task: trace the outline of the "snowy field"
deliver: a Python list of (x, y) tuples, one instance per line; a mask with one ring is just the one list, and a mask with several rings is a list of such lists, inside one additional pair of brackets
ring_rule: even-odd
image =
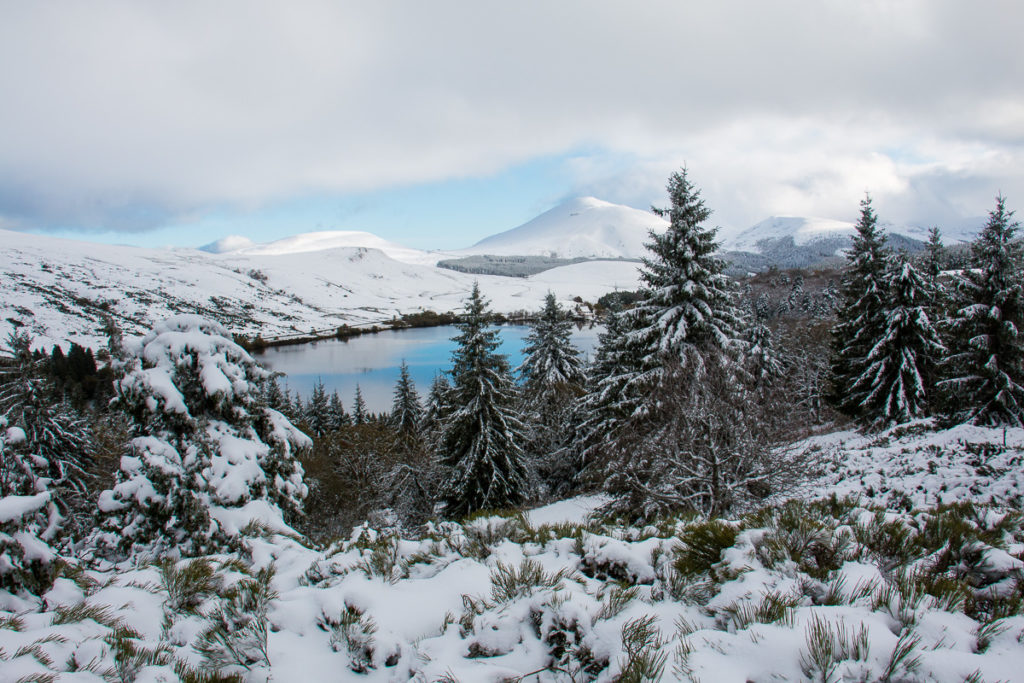
[(644, 673), (667, 680), (736, 681), (1013, 681), (1024, 671), (1024, 618), (1019, 613), (1024, 532), (1019, 507), (1024, 430), (1001, 431), (962, 427), (935, 432), (925, 423), (915, 423), (871, 438), (847, 432), (818, 437), (802, 444), (822, 454), (824, 472), (803, 501), (793, 501), (721, 523), (679, 516), (642, 529), (603, 524), (593, 514), (602, 497), (575, 498), (517, 515), (480, 517), (467, 522), (432, 524), (416, 539), (364, 526), (323, 550), (266, 529), (250, 532), (238, 557), (216, 556), (187, 563), (91, 571), (70, 566), (41, 602), (4, 595), (0, 609), (0, 668), (3, 680), (185, 681), (204, 660), (197, 643), (204, 627), (230, 610), (233, 587), (258, 585), (273, 567), (264, 633), (254, 627), (238, 635), (238, 660), (221, 663), (244, 680), (509, 681), (637, 680)]

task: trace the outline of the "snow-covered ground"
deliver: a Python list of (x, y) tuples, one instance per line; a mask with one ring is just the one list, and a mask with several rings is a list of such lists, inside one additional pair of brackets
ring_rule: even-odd
[[(261, 569), (274, 568), (264, 648), (256, 628), (235, 635), (245, 666), (222, 661), (221, 673), (238, 672), (245, 680), (610, 681), (623, 674), (661, 671), (664, 680), (745, 681), (1013, 681), (1024, 671), (1024, 619), (1021, 608), (1024, 532), (1018, 506), (1007, 510), (1017, 491), (1024, 430), (993, 430), (960, 427), (940, 432), (919, 423), (869, 438), (845, 431), (804, 442), (822, 456), (825, 473), (808, 492), (808, 500), (791, 502), (728, 521), (709, 522), (684, 515), (642, 529), (605, 525), (592, 515), (601, 497), (575, 498), (517, 515), (481, 517), (467, 522), (434, 524), (415, 540), (365, 526), (322, 551), (266, 530), (248, 538), (240, 558), (210, 557), (213, 578), (189, 582), (181, 577), (204, 576), (201, 565), (123, 567), (118, 571), (68, 570), (41, 602), (5, 595), (0, 602), (0, 668), (3, 679), (176, 681), (205, 661), (225, 653), (224, 642), (212, 648), (202, 632), (230, 609), (232, 586), (255, 586)], [(947, 503), (943, 508), (887, 509), (875, 507), (877, 500), (904, 503), (903, 491), (913, 504)], [(860, 499), (829, 499), (831, 493), (860, 495)], [(979, 462), (957, 462), (981, 451)]]
[(140, 334), (158, 321), (177, 313), (197, 313), (215, 319), (235, 333), (273, 335), (330, 329), (344, 323), (376, 322), (419, 310), (458, 311), (476, 279), (496, 311), (538, 310), (549, 289), (569, 308), (575, 296), (591, 301), (612, 290), (637, 287), (637, 263), (593, 262), (554, 269), (528, 278), (469, 275), (418, 263), (398, 261), (379, 250), (363, 247), (341, 247), (303, 251), (309, 244), (256, 253), (241, 251), (216, 254), (190, 249), (146, 249), (58, 239), (0, 230), (0, 346), (14, 327), (24, 327), (33, 337), (37, 346), (70, 341), (93, 347), (106, 342), (101, 332), (103, 315), (112, 315), (128, 334)]

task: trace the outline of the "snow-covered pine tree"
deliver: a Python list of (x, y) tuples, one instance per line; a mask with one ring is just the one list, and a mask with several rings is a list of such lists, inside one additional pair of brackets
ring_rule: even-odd
[(923, 276), (930, 290), (929, 315), (933, 324), (937, 325), (944, 319), (947, 295), (941, 275), (948, 262), (939, 227), (932, 227), (929, 231), (929, 239), (926, 245), (923, 263)]
[(362, 396), (360, 387), (357, 383), (356, 387), (353, 402), (352, 420), (355, 425), (363, 425), (368, 421), (369, 415), (367, 411), (365, 402)]
[(785, 371), (785, 367), (776, 350), (771, 330), (763, 321), (757, 321), (751, 324), (747, 333), (747, 347), (744, 357), (744, 363), (745, 369), (754, 387), (759, 389), (771, 386)]
[(284, 414), (290, 413), (291, 409), (291, 404), (287, 394), (281, 388), (277, 380), (276, 376), (270, 376), (264, 383), (264, 392), (263, 401), (267, 406)]
[(418, 435), (423, 416), (423, 410), (415, 384), (410, 375), (408, 366), (403, 358), (400, 368), (400, 375), (395, 387), (393, 405), (390, 420), (393, 427), (401, 434), (406, 437)]
[(656, 214), (669, 220), (671, 224), (663, 234), (650, 233), (651, 241), (646, 246), (653, 256), (644, 258), (640, 275), (643, 283), (642, 298), (634, 310), (636, 325), (630, 335), (630, 343), (640, 344), (643, 354), (644, 371), (639, 379), (646, 384), (660, 381), (667, 366), (677, 366), (688, 372), (699, 373), (709, 354), (716, 357), (742, 350), (744, 317), (736, 302), (736, 288), (724, 271), (725, 263), (714, 255), (718, 247), (715, 238), (717, 230), (702, 226), (712, 212), (704, 205), (699, 190), (688, 180), (685, 168), (670, 177), (667, 186), (671, 205), (668, 209), (651, 208)]
[(877, 217), (873, 209), (870, 196), (861, 201), (861, 212), (849, 257), (851, 263), (844, 278), (842, 290), (843, 302), (837, 314), (838, 321), (833, 328), (830, 392), (829, 400), (840, 412), (853, 417), (859, 416), (870, 389), (861, 385), (857, 391), (853, 390), (854, 385), (867, 369), (872, 348), (883, 337), (885, 325), (884, 306), (886, 295), (884, 278), (888, 252), (884, 245), (885, 238), (877, 225)]
[(425, 443), (435, 449), (439, 442), (441, 427), (451, 408), (451, 386), (446, 375), (440, 373), (435, 375), (430, 387), (427, 397), (421, 424), (421, 428)]
[(524, 422), (529, 425), (524, 449), (543, 488), (552, 493), (562, 493), (571, 485), (576, 473), (573, 461), (560, 451), (566, 439), (574, 402), (583, 392), (586, 379), (579, 353), (571, 341), (572, 324), (559, 305), (553, 293), (546, 294), (544, 307), (526, 339), (523, 362), (517, 370), (522, 380), (521, 412)]
[(220, 325), (192, 315), (181, 315), (157, 324), (145, 337), (129, 344), (116, 388), (119, 402), (132, 419), (135, 436), (121, 462), (114, 487), (99, 497), (100, 524), (91, 538), (91, 547), (112, 560), (139, 554), (150, 557), (168, 554), (182, 556), (205, 554), (231, 545), (229, 538), (253, 519), (278, 527), (284, 523), (281, 518), (298, 516), (306, 490), (297, 456), (312, 443), (281, 414), (261, 403), (261, 385), (268, 375)]
[(502, 508), (521, 503), (526, 498), (528, 482), (522, 449), (523, 427), (515, 411), (517, 389), (505, 357), (495, 352), (500, 343), (498, 330), (490, 325), (490, 315), (478, 284), (474, 283), (459, 326), (460, 334), (453, 339), (457, 344), (452, 357), (452, 386), (448, 394), (450, 412), (442, 421), (438, 449), (441, 462), (448, 472), (441, 494), (447, 515), (456, 516), (482, 509)]
[(946, 392), (956, 397), (948, 402), (949, 416), (955, 421), (986, 425), (1023, 426), (1024, 422), (1024, 294), (1022, 290), (1022, 247), (1017, 238), (1018, 223), (1011, 220), (1015, 212), (1006, 210), (1004, 197), (1000, 195), (972, 249), (972, 267), (963, 271), (956, 284), (954, 312), (948, 323), (951, 354), (944, 365), (946, 378), (941, 384)]
[[(8, 458), (17, 458), (18, 466), (34, 482), (33, 494), (49, 490), (52, 504), (60, 512), (50, 540), (57, 539), (59, 532), (74, 531), (88, 523), (92, 507), (88, 498), (88, 487), (91, 477), (86, 473), (92, 463), (94, 440), (90, 425), (68, 401), (58, 398), (51, 373), (46, 370), (46, 357), (31, 351), (31, 340), (26, 334), (13, 332), (6, 341), (14, 354), (8, 358), (0, 358), (0, 415), (5, 417), (10, 427), (18, 428), (23, 436), (17, 447), (8, 449)], [(2, 480), (8, 471), (6, 467), (0, 474)]]
[(327, 432), (330, 419), (329, 410), (329, 404), (325, 389), (322, 382), (319, 377), (314, 385), (306, 407), (307, 419), (306, 423), (313, 434), (318, 437), (322, 436)]
[(866, 424), (878, 427), (885, 427), (925, 416), (933, 386), (928, 383), (934, 376), (934, 366), (944, 350), (928, 313), (932, 293), (927, 281), (902, 252), (891, 258), (884, 274), (883, 291), (888, 292), (882, 311), (884, 326), (868, 354), (866, 367), (849, 391), (864, 398), (859, 409), (859, 417)]
[(336, 431), (351, 423), (351, 419), (345, 411), (341, 400), (336, 390), (332, 392), (328, 410), (328, 427), (331, 432)]
[(526, 345), (523, 350), (524, 360), (517, 370), (523, 382), (523, 393), (527, 404), (542, 408), (549, 405), (554, 401), (564, 402), (566, 395), (574, 394), (586, 379), (578, 349), (573, 345), (571, 339), (572, 325), (568, 317), (560, 307), (553, 293), (548, 292), (545, 297), (544, 307), (526, 339)]

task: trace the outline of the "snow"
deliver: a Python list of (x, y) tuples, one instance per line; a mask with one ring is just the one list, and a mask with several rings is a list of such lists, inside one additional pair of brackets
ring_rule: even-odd
[(245, 250), (216, 254), (190, 249), (150, 249), (96, 244), (0, 230), (0, 274), (4, 296), (0, 304), (0, 346), (16, 326), (31, 334), (35, 348), (73, 341), (94, 348), (107, 344), (102, 329), (103, 316), (113, 314), (126, 336), (141, 334), (161, 320), (180, 313), (194, 313), (216, 320), (236, 334), (271, 336), (334, 330), (341, 324), (380, 323), (400, 314), (429, 310), (441, 312), (459, 310), (474, 281), (478, 280), (494, 311), (505, 313), (540, 308), (548, 289), (555, 293), (563, 307), (571, 308), (577, 295), (591, 302), (614, 289), (634, 290), (638, 284), (637, 264), (612, 261), (585, 263), (549, 270), (529, 278), (472, 275), (439, 268), (432, 264), (442, 255), (398, 261), (375, 247), (337, 247), (315, 251), (249, 254)]
[(0, 523), (8, 523), (19, 519), (24, 516), (40, 510), (45, 507), (50, 500), (50, 492), (44, 492), (29, 496), (10, 495), (0, 499)]
[(585, 523), (592, 513), (608, 501), (608, 497), (602, 494), (597, 495), (579, 496), (550, 504), (526, 512), (526, 516), (532, 525), (567, 523), (580, 524)]
[(650, 230), (661, 232), (668, 226), (667, 221), (649, 212), (607, 202), (591, 197), (584, 197), (568, 201), (515, 228), (482, 240), (462, 252), (470, 254), (515, 255), (538, 255), (565, 258), (588, 257), (623, 258), (637, 259), (647, 254), (644, 245), (648, 241)]
[(795, 245), (802, 246), (819, 240), (838, 237), (845, 238), (852, 237), (856, 232), (853, 223), (831, 219), (812, 217), (778, 217), (772, 216), (732, 236), (722, 236), (724, 240), (723, 249), (730, 250), (756, 252), (760, 251), (758, 243), (764, 240), (777, 240), (792, 237)]

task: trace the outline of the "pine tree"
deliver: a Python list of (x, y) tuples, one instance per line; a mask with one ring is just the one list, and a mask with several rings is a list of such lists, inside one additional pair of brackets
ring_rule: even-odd
[(423, 409), (415, 385), (410, 376), (408, 366), (403, 358), (400, 368), (400, 375), (395, 387), (393, 407), (390, 418), (392, 426), (404, 436), (408, 437), (418, 434), (423, 415)]
[(578, 351), (571, 342), (572, 325), (558, 304), (554, 294), (549, 291), (545, 297), (544, 307), (526, 339), (527, 343), (523, 350), (524, 360), (517, 370), (523, 382), (523, 392), (527, 401), (542, 410), (569, 393), (573, 393), (586, 381)]
[(425, 442), (435, 449), (439, 443), (441, 428), (445, 419), (450, 413), (450, 408), (452, 403), (450, 382), (445, 374), (436, 374), (432, 382), (427, 397), (421, 427)]
[(583, 391), (586, 379), (579, 353), (571, 341), (572, 325), (550, 291), (545, 298), (545, 306), (527, 338), (523, 362), (517, 370), (523, 383), (520, 413), (529, 427), (524, 448), (531, 462), (541, 487), (552, 493), (565, 493), (572, 484), (576, 473), (573, 461), (559, 450), (566, 439), (573, 403)]
[(313, 387), (307, 406), (307, 424), (309, 428), (315, 436), (322, 436), (327, 432), (330, 418), (329, 413), (329, 404), (325, 389), (322, 381), (318, 378)]
[(944, 350), (928, 314), (928, 307), (932, 299), (929, 284), (901, 252), (893, 257), (884, 275), (883, 289), (888, 293), (881, 312), (885, 325), (868, 354), (865, 370), (854, 382), (850, 393), (864, 397), (859, 410), (860, 419), (868, 424), (884, 427), (922, 417), (926, 412), (932, 389), (930, 383), (935, 363)]
[(683, 170), (670, 176), (667, 188), (671, 205), (666, 209), (651, 208), (658, 215), (670, 220), (670, 225), (663, 234), (651, 233), (651, 242), (646, 245), (653, 256), (644, 258), (640, 276), (645, 286), (635, 312), (639, 329), (630, 334), (633, 342), (639, 342), (644, 353), (644, 380), (661, 379), (666, 365), (676, 365), (698, 373), (709, 354), (717, 356), (742, 349), (743, 316), (736, 304), (735, 287), (724, 271), (725, 263), (713, 255), (719, 247), (715, 241), (716, 230), (702, 227), (711, 213)]
[(365, 402), (362, 396), (360, 387), (357, 383), (353, 403), (352, 421), (356, 425), (362, 425), (366, 423), (370, 417), (367, 411)]
[(784, 374), (785, 368), (777, 353), (770, 328), (762, 322), (756, 322), (749, 327), (747, 338), (747, 348), (744, 358), (745, 369), (755, 387), (761, 388), (769, 387)]
[(328, 409), (328, 427), (330, 431), (334, 432), (350, 424), (352, 420), (345, 411), (338, 392), (335, 389), (332, 393)]
[(886, 295), (884, 278), (887, 256), (883, 235), (877, 225), (877, 218), (868, 195), (861, 203), (861, 211), (850, 255), (851, 263), (843, 282), (843, 304), (837, 315), (838, 321), (833, 329), (830, 401), (841, 412), (854, 417), (859, 416), (870, 389), (862, 385), (854, 392), (853, 387), (868, 368), (870, 353), (877, 341), (883, 338), (885, 327), (884, 306)]
[(940, 275), (946, 267), (947, 259), (939, 227), (932, 227), (929, 231), (929, 239), (925, 249), (923, 274), (930, 293), (930, 298), (928, 311), (933, 324), (938, 324), (944, 317), (946, 302), (946, 292)]
[(523, 427), (515, 413), (516, 387), (506, 359), (495, 352), (500, 343), (498, 330), (490, 325), (490, 313), (478, 286), (475, 282), (459, 326), (460, 334), (452, 340), (458, 344), (453, 354), (452, 386), (448, 396), (450, 414), (446, 416), (441, 426), (439, 449), (442, 463), (450, 473), (441, 492), (447, 515), (462, 515), (476, 510), (507, 507), (521, 503), (527, 495), (527, 476), (522, 453)]
[(100, 525), (89, 541), (98, 553), (116, 560), (139, 553), (147, 556), (207, 554), (230, 546), (239, 525), (234, 512), (231, 522), (221, 525), (220, 510), (242, 507), (256, 500), (266, 501), (262, 514), (276, 510), (289, 519), (298, 516), (307, 491), (298, 457), (312, 443), (281, 414), (261, 403), (260, 386), (269, 374), (233, 341), (225, 328), (196, 316), (182, 315), (156, 325), (149, 334), (126, 347), (116, 387), (119, 402), (133, 421), (134, 436), (118, 470), (114, 487), (99, 495)]
[(951, 355), (945, 364), (947, 379), (941, 383), (952, 399), (948, 402), (950, 417), (956, 421), (985, 425), (1024, 426), (1024, 302), (1021, 280), (1021, 244), (1015, 239), (1019, 223), (1011, 222), (1014, 212), (1006, 210), (1004, 196), (996, 197), (996, 205), (972, 249), (972, 268), (966, 269), (958, 279), (955, 295), (956, 310), (949, 322)]

